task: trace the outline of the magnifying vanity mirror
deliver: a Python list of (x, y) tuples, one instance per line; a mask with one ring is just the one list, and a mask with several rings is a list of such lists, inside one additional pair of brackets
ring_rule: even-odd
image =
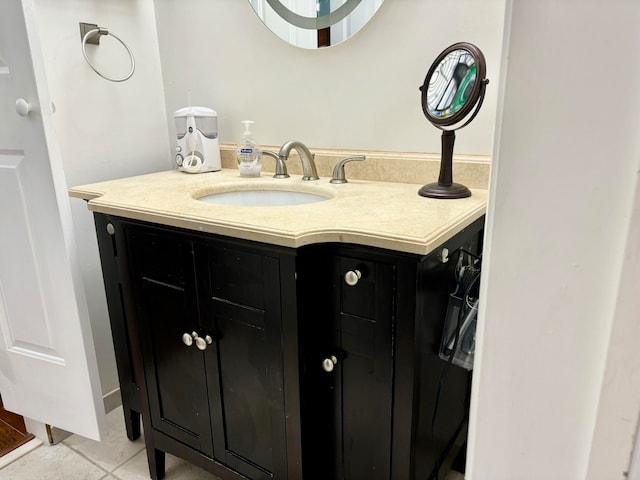
[(485, 78), (486, 66), (484, 55), (475, 45), (463, 41), (452, 45), (444, 50), (435, 60), (430, 68), (420, 89), (423, 111), (428, 120), (442, 132), (441, 162), (438, 182), (425, 185), (418, 191), (421, 196), (433, 198), (462, 198), (470, 196), (471, 192), (466, 186), (453, 182), (452, 173), (452, 161), (455, 138), (455, 130), (463, 127), (473, 120), (481, 107), (489, 80)]
[(258, 16), (269, 29), (278, 36), (292, 45), (303, 48), (314, 49), (336, 45), (346, 40), (362, 29), (378, 10), (384, 0), (248, 0)]

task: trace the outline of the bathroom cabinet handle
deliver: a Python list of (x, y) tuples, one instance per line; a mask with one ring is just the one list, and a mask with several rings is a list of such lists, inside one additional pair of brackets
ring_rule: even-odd
[(350, 286), (354, 286), (357, 285), (362, 275), (361, 271), (357, 269), (347, 271), (345, 275), (344, 276), (345, 283)]
[(329, 373), (333, 371), (335, 366), (338, 362), (338, 358), (334, 355), (330, 355), (329, 357), (325, 358), (322, 362), (322, 366), (323, 370)]
[(192, 334), (191, 334), (185, 332), (182, 336), (182, 342), (188, 347), (192, 345), (194, 340), (198, 336), (196, 332), (192, 332)]
[(208, 345), (212, 344), (213, 340), (211, 336), (210, 335), (206, 335), (203, 337), (198, 337), (195, 339), (196, 345), (197, 348), (202, 351), (206, 350)]
[(213, 338), (208, 334), (203, 337), (200, 336), (196, 331), (192, 331), (192, 334), (184, 333), (182, 336), (182, 340), (185, 345), (189, 347), (195, 342), (197, 348), (202, 351), (206, 350), (207, 346), (213, 343)]

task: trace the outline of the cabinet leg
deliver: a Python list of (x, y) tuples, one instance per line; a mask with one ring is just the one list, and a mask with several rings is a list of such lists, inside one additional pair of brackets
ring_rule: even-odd
[(150, 449), (147, 449), (147, 454), (149, 466), (150, 475), (153, 480), (163, 480), (165, 473), (165, 452), (154, 448)]
[(125, 424), (127, 436), (129, 440), (133, 441), (139, 438), (141, 434), (141, 417), (140, 413), (130, 409), (124, 408), (124, 414)]

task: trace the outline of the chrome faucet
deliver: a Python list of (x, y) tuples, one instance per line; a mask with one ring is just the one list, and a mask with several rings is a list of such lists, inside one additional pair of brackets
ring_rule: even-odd
[(284, 162), (284, 158), (273, 152), (267, 150), (263, 150), (261, 154), (266, 155), (273, 157), (275, 160), (275, 173), (272, 178), (289, 178), (289, 174), (288, 174), (286, 166)]
[(280, 149), (278, 155), (284, 166), (284, 161), (287, 160), (292, 149), (295, 149), (299, 154), (302, 163), (303, 173), (302, 180), (319, 180), (314, 160), (314, 156), (304, 144), (298, 141), (293, 141), (293, 140), (285, 143)]

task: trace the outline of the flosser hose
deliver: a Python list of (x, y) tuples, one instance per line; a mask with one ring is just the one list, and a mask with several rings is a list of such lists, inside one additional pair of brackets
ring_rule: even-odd
[(196, 155), (197, 139), (198, 132), (195, 123), (195, 119), (193, 115), (187, 115), (187, 131), (186, 135), (188, 135), (187, 142), (187, 146), (190, 153), (184, 159), (182, 167), (187, 173), (198, 173), (202, 166), (202, 161), (200, 157)]

